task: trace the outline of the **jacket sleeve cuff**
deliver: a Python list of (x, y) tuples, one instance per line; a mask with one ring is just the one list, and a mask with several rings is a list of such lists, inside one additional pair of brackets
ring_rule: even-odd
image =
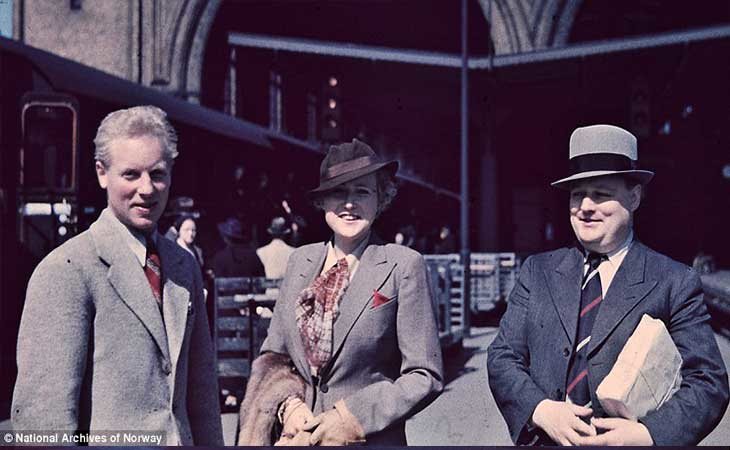
[(363, 428), (359, 421), (351, 412), (342, 398), (334, 404), (334, 408), (337, 410), (341, 417), (345, 427), (352, 432), (352, 435), (356, 437), (358, 440), (363, 441), (365, 440), (365, 433)]

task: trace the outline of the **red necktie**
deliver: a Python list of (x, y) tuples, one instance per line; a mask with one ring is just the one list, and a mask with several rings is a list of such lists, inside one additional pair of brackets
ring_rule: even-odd
[(159, 307), (162, 308), (162, 285), (161, 281), (162, 277), (160, 257), (152, 238), (147, 238), (147, 248), (146, 261), (144, 271)]

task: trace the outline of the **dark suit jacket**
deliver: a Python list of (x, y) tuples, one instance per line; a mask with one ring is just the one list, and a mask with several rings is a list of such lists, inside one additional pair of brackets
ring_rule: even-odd
[(15, 430), (164, 431), (167, 445), (222, 445), (221, 421), (211, 342), (206, 315), (201, 274), (194, 259), (174, 242), (160, 238), (158, 244), (164, 278), (163, 293), (164, 321), (140, 264), (116, 228), (110, 210), (105, 210), (90, 228), (53, 251), (38, 265), (29, 282), (19, 334), (17, 355), (18, 375), (13, 396), (12, 421)]
[[(594, 390), (611, 369), (624, 345), (645, 313), (664, 322), (683, 359), (681, 388), (664, 406), (639, 420), (646, 426), (656, 445), (695, 445), (718, 424), (728, 404), (728, 383), (727, 374), (712, 330), (708, 323), (709, 316), (703, 300), (701, 283), (698, 275), (688, 267), (656, 252), (635, 241), (610, 285), (595, 321), (588, 349), (588, 377), (595, 416), (605, 416)], [(544, 399), (564, 400), (569, 362), (573, 352), (578, 319), (583, 261), (583, 254), (576, 248), (564, 248), (528, 258), (522, 267), (518, 282), (510, 296), (507, 310), (501, 321), (498, 335), (488, 350), (488, 374), (490, 387), (508, 426), (513, 441), (518, 444), (529, 442), (532, 430), (529, 424), (536, 405)]]
[(264, 267), (254, 248), (248, 245), (228, 245), (214, 255), (211, 266), (216, 277), (265, 277), (265, 272)]
[[(327, 252), (325, 242), (301, 247), (291, 254), (267, 338), (261, 350), (289, 355), (307, 383), (306, 400), (315, 415), (332, 407), (341, 398), (362, 425), (369, 445), (406, 445), (404, 421), (429, 404), (440, 393), (443, 383), (442, 359), (435, 313), (423, 257), (415, 251), (396, 244), (370, 244), (363, 254), (356, 272), (340, 303), (339, 315), (334, 324), (333, 337), (333, 357), (321, 372), (318, 384), (312, 379), (295, 318), (296, 297), (320, 274)], [(373, 298), (375, 290), (390, 300), (373, 308)]]

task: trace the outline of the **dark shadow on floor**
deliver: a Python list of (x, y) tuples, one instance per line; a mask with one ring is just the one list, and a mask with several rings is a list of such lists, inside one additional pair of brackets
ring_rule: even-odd
[(477, 368), (471, 367), (466, 367), (468, 361), (472, 359), (475, 356), (486, 352), (486, 349), (478, 347), (463, 346), (463, 342), (446, 350), (443, 355), (444, 360), (445, 384), (447, 385), (452, 381), (463, 375), (477, 370)]
[(472, 326), (483, 327), (489, 326), (490, 327), (496, 327), (499, 325), (499, 321), (504, 313), (506, 309), (506, 302), (498, 302), (492, 310), (476, 314), (472, 314), (471, 318), (471, 322)]
[[(465, 374), (478, 370), (477, 368), (471, 367), (466, 367), (467, 363), (475, 356), (481, 354), (486, 353), (486, 348), (466, 346), (462, 342), (445, 350), (444, 355), (445, 382), (447, 386), (452, 381)], [(472, 327), (470, 331), (471, 338), (475, 338), (496, 333), (499, 322), (506, 308), (506, 302), (500, 302), (493, 310), (470, 316)]]

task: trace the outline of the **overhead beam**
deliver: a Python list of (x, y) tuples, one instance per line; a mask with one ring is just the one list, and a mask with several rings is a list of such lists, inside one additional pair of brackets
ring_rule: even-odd
[(228, 43), (235, 46), (310, 54), (382, 61), (386, 61), (422, 65), (449, 67), (461, 67), (461, 56), (443, 53), (413, 50), (396, 49), (387, 47), (369, 46), (356, 44), (296, 38), (279, 37), (235, 32), (229, 32)]
[[(652, 35), (577, 44), (559, 48), (505, 55), (491, 56), (472, 56), (468, 58), (468, 69), (487, 70), (550, 61), (555, 61), (645, 49), (712, 40), (730, 38), (730, 25), (721, 25), (692, 30), (671, 32)], [(461, 55), (446, 53), (363, 45), (348, 43), (230, 32), (228, 38), (228, 43), (234, 46), (328, 56), (362, 59), (451, 68), (462, 68)]]
[(643, 36), (575, 44), (560, 48), (513, 54), (472, 58), (470, 62), (470, 68), (475, 69), (505, 68), (534, 63), (574, 59), (592, 56), (618, 53), (692, 43), (697, 42), (730, 38), (730, 25), (722, 25), (686, 31), (680, 31)]

